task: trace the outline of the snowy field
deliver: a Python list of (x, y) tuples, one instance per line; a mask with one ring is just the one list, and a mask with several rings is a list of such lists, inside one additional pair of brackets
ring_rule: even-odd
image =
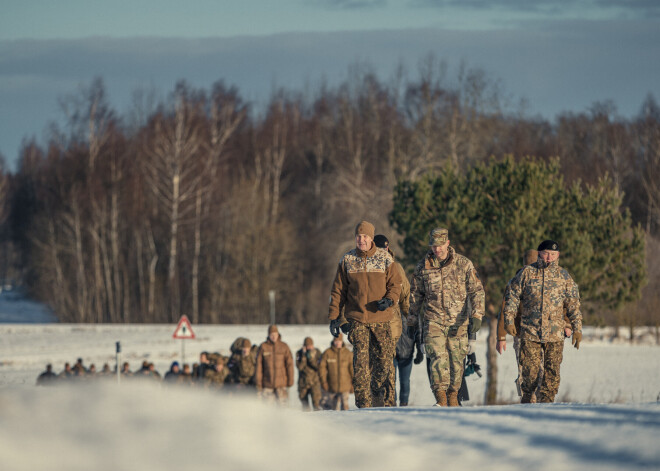
[[(0, 467), (1, 471), (150, 470), (251, 470), (422, 469), (583, 470), (660, 469), (660, 349), (649, 340), (640, 345), (610, 342), (606, 331), (590, 329), (579, 352), (566, 343), (558, 403), (546, 405), (520, 405), (482, 406), (486, 378), (469, 377), (471, 400), (462, 408), (435, 408), (423, 365), (413, 367), (410, 408), (301, 413), (294, 385), (288, 408), (263, 405), (251, 397), (229, 396), (212, 392), (129, 383), (75, 385), (50, 388), (35, 387), (36, 376), (51, 362), (58, 373), (64, 362), (83, 358), (85, 365), (109, 363), (114, 368), (116, 341), (122, 342), (122, 358), (135, 370), (146, 358), (164, 375), (173, 360), (181, 361), (182, 341), (171, 338), (176, 325), (79, 325), (46, 323), (41, 313), (34, 313), (35, 324), (0, 323)], [(247, 336), (255, 344), (266, 339), (266, 326), (237, 326), (193, 325), (197, 340), (185, 340), (185, 361), (192, 364), (201, 350), (226, 352), (237, 336)], [(318, 348), (325, 349), (331, 340), (327, 326), (283, 326), (279, 326), (284, 340), (295, 352), (307, 335), (313, 337)], [(513, 380), (516, 375), (515, 358), (511, 347), (499, 359), (498, 395), (503, 402), (517, 401)], [(478, 361), (485, 368), (485, 333), (480, 333), (477, 349)], [(8, 308), (0, 298), (0, 322), (16, 322), (16, 317), (3, 311)]]

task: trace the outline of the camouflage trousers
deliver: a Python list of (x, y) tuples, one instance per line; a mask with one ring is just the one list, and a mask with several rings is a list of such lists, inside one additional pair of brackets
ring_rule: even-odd
[(394, 346), (389, 322), (371, 323), (362, 323), (350, 319), (350, 331), (348, 335), (349, 340), (353, 346), (353, 363), (354, 371), (353, 384), (355, 395), (355, 400), (357, 408), (378, 407), (394, 403), (395, 389), (391, 387), (389, 380), (390, 373), (393, 368)]
[[(516, 356), (516, 360), (518, 365), (518, 376), (515, 381), (517, 387), (518, 395), (522, 397), (522, 390), (521, 386), (522, 380), (522, 366), (520, 360), (520, 337), (513, 337), (513, 348)], [(530, 400), (531, 403), (537, 403), (536, 399), (542, 383), (544, 374), (543, 373), (543, 362), (540, 363), (539, 369), (538, 376), (536, 384), (537, 384), (535, 391), (532, 394)]]
[(260, 393), (260, 397), (267, 403), (276, 403), (279, 405), (285, 406), (288, 405), (288, 388), (275, 388), (277, 389), (269, 388), (263, 388)]
[(310, 406), (309, 401), (311, 399), (313, 410), (320, 410), (320, 403), (322, 395), (320, 385), (321, 384), (317, 383), (312, 385), (298, 385), (298, 396), (302, 403), (303, 410), (307, 411), (310, 410)]
[(467, 326), (461, 326), (457, 328), (442, 325), (432, 321), (426, 321), (424, 332), (424, 341), (426, 353), (429, 363), (431, 391), (458, 392), (462, 383), (464, 368), (464, 361), (468, 351), (468, 341)]
[(536, 391), (539, 374), (539, 370), (543, 367), (543, 380), (536, 396), (537, 402), (553, 402), (559, 388), (560, 378), (560, 367), (563, 357), (563, 341), (541, 343), (523, 339), (520, 348), (520, 363), (522, 370), (522, 378), (521, 387), (523, 395), (521, 402), (531, 402), (532, 396)]

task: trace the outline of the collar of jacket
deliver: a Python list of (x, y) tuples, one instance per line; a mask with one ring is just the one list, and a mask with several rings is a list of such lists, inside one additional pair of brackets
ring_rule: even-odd
[(373, 256), (376, 252), (377, 248), (373, 242), (372, 242), (371, 246), (367, 251), (363, 251), (360, 249), (356, 247), (356, 249), (357, 255), (364, 258)]
[(426, 263), (426, 268), (442, 268), (452, 262), (455, 252), (452, 246), (448, 246), (448, 254), (446, 258), (442, 261), (438, 260), (432, 250), (428, 251)]
[(541, 269), (551, 268), (555, 268), (558, 267), (558, 259), (546, 264), (541, 258), (539, 258), (536, 263), (536, 268)]

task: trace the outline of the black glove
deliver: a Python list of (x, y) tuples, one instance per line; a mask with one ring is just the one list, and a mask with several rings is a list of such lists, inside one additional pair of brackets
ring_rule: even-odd
[(346, 335), (348, 335), (351, 329), (351, 325), (348, 321), (344, 321), (340, 326), (342, 332)]
[(469, 322), (470, 331), (472, 334), (476, 334), (479, 330), (481, 326), (483, 320), (472, 317)]
[(391, 299), (387, 298), (382, 298), (382, 299), (378, 301), (378, 310), (380, 311), (384, 311), (388, 308), (393, 305), (393, 301)]
[(339, 336), (340, 326), (341, 320), (339, 319), (335, 319), (330, 321), (330, 327), (329, 325), (331, 335), (335, 338)]
[(417, 345), (416, 357), (415, 355), (414, 361), (413, 359), (414, 364), (419, 364), (423, 361), (424, 357), (424, 353), (420, 347), (420, 345), (419, 344), (415, 344)]

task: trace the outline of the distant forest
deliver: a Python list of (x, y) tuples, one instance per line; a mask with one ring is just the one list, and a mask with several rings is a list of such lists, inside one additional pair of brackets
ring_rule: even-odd
[[(414, 180), (450, 165), (461, 174), (487, 159), (558, 159), (566, 183), (596, 184), (606, 174), (624, 194), (624, 205), (646, 233), (648, 283), (639, 302), (624, 308), (637, 310), (640, 324), (660, 324), (660, 176), (660, 106), (650, 94), (632, 119), (620, 117), (613, 102), (594, 103), (587, 111), (567, 111), (553, 120), (530, 116), (510, 103), (496, 82), (479, 69), (461, 68), (456, 77), (448, 77), (445, 65), (429, 59), (413, 80), (400, 73), (385, 81), (368, 72), (356, 71), (349, 80), (335, 87), (321, 85), (316, 92), (274, 91), (265, 106), (246, 103), (238, 90), (219, 81), (207, 91), (180, 82), (165, 101), (156, 102), (147, 94), (135, 93), (132, 109), (121, 116), (111, 107), (101, 78), (62, 100), (63, 120), (53, 123), (48, 143), (25, 140), (15, 173), (3, 169), (0, 179), (1, 266), (3, 279), (25, 288), (31, 296), (49, 305), (61, 322), (122, 322), (171, 323), (186, 313), (193, 323), (265, 323), (269, 321), (269, 291), (274, 290), (278, 323), (326, 323), (329, 289), (341, 254), (354, 247), (353, 230), (358, 221), (368, 219), (399, 248), (400, 237), (389, 224), (394, 186), (402, 179)], [(613, 312), (601, 314), (600, 322), (619, 325), (621, 313)]]

